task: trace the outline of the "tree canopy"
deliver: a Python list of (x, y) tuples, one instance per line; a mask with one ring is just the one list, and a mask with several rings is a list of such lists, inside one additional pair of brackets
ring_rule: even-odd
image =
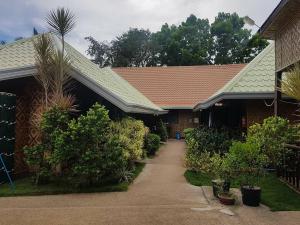
[(235, 12), (233, 14), (221, 12), (217, 16), (211, 25), (207, 19), (198, 18), (194, 15), (191, 15), (178, 26), (165, 23), (159, 31), (152, 33), (148, 30), (143, 29), (131, 28), (126, 32), (109, 42), (105, 41), (99, 42), (93, 37), (86, 37), (90, 44), (87, 52), (100, 67), (110, 66), (115, 67), (121, 67), (161, 66), (165, 65), (172, 66), (198, 65), (209, 64), (220, 64), (243, 63), (249, 62), (267, 46), (268, 42), (257, 35), (252, 35), (251, 30), (245, 29), (243, 18), (239, 17)]

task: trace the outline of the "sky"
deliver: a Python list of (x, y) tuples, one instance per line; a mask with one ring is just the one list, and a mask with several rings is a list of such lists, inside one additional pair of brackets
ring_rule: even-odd
[[(193, 14), (200, 18), (208, 18), (211, 23), (217, 14), (222, 11), (231, 13), (236, 12), (241, 16), (250, 16), (260, 27), (279, 2), (281, 0), (0, 0), (0, 40), (12, 41), (15, 37), (28, 37), (32, 35), (33, 26), (40, 32), (44, 32), (48, 30), (45, 18), (49, 11), (58, 7), (66, 7), (73, 11), (76, 16), (76, 26), (67, 38), (68, 42), (84, 54), (89, 44), (83, 37), (92, 36), (100, 41), (108, 40), (109, 41), (131, 28), (141, 28), (148, 29), (153, 32), (157, 31), (165, 23), (178, 25), (183, 21), (191, 14)], [(254, 32), (258, 28), (252, 27)]]

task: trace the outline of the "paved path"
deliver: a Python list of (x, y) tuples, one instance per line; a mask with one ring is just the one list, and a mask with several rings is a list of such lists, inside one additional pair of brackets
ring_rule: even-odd
[(203, 225), (240, 225), (238, 224), (248, 225), (252, 224), (259, 225), (299, 225), (300, 217), (299, 213), (273, 213), (262, 207), (258, 208), (240, 207), (229, 208), (235, 213), (235, 216), (229, 216), (219, 211), (224, 208), (203, 194), (207, 190), (187, 184), (183, 176), (185, 169), (183, 166), (184, 142), (176, 141), (169, 141), (167, 145), (163, 146), (157, 157), (148, 161), (144, 170), (127, 192), (113, 193), (79, 194), (60, 195), (52, 196), (20, 197), (0, 198), (0, 225), (86, 225), (95, 224), (114, 225), (118, 224), (131, 225), (190, 225), (198, 224)]

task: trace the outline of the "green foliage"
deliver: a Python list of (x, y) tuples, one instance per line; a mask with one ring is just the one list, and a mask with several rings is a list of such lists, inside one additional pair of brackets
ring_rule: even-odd
[(243, 142), (233, 142), (233, 143), (229, 150), (224, 159), (226, 164), (232, 171), (239, 180), (241, 185), (248, 185), (252, 187), (258, 183), (260, 177), (264, 175), (264, 168), (267, 164), (268, 160), (266, 155), (261, 152), (257, 145), (253, 143), (249, 142), (241, 143)]
[(213, 173), (217, 176), (220, 176), (219, 172), (213, 171), (212, 160), (213, 158), (210, 157), (214, 156), (216, 160), (218, 157), (222, 157), (228, 150), (232, 142), (232, 138), (229, 132), (223, 129), (218, 129), (203, 127), (198, 128), (190, 128), (185, 130), (184, 132), (187, 145), (187, 150), (186, 154), (185, 159), (186, 166), (190, 169), (198, 171), (204, 171), (208, 173)]
[(157, 127), (156, 125), (156, 130), (153, 132), (158, 135), (159, 135), (159, 136), (162, 142), (163, 140), (164, 142), (167, 141), (168, 137), (167, 129), (166, 126), (160, 118), (158, 121)]
[(288, 143), (292, 143), (299, 138), (298, 131), (299, 133), (299, 128), (295, 126), (290, 125), (289, 121), (286, 119), (278, 117), (269, 117), (264, 120), (262, 124), (255, 124), (250, 127), (248, 131), (247, 141), (257, 145), (261, 152), (268, 156), (269, 160), (272, 165), (278, 165), (282, 162), (283, 156), (286, 152), (284, 145)]
[(146, 129), (141, 121), (137, 121), (129, 118), (125, 119), (120, 122), (112, 122), (108, 115), (108, 111), (102, 106), (96, 103), (85, 115), (81, 115), (76, 119), (71, 119), (67, 111), (56, 107), (52, 108), (44, 114), (41, 125), (43, 135), (42, 144), (31, 148), (25, 148), (26, 156), (28, 163), (36, 168), (36, 180), (39, 180), (39, 174), (47, 170), (52, 177), (58, 175), (64, 177), (71, 183), (77, 185), (90, 185), (104, 182), (108, 178), (116, 180), (123, 180), (124, 177), (128, 178), (133, 165), (132, 160), (140, 159), (143, 155), (143, 142)]
[(159, 148), (160, 146), (160, 138), (159, 136), (155, 134), (150, 133), (146, 135), (145, 140), (145, 148), (148, 156), (149, 155), (155, 155), (155, 154)]
[(142, 121), (133, 119), (134, 118), (125, 118), (120, 121), (116, 122), (113, 122), (111, 126), (111, 131), (113, 135), (116, 135), (123, 149), (124, 149), (126, 158), (131, 161), (141, 159), (144, 155), (143, 149), (144, 145), (144, 138), (147, 130)]
[(282, 85), (281, 92), (292, 98), (297, 99), (295, 100), (300, 101), (300, 64), (298, 63), (287, 73), (286, 74), (286, 79), (283, 79), (282, 81)]
[(132, 66), (161, 66), (165, 65), (172, 66), (186, 66), (191, 65), (214, 64), (243, 63), (248, 62), (256, 56), (262, 50), (268, 45), (268, 42), (257, 35), (251, 36), (251, 31), (244, 28), (243, 18), (239, 17), (236, 13), (231, 14), (227, 13), (219, 13), (214, 22), (210, 25), (208, 19), (197, 18), (195, 15), (191, 15), (179, 25), (174, 25), (164, 24), (159, 31), (152, 33), (148, 30), (140, 29), (132, 29), (115, 38), (115, 40), (108, 42), (99, 42), (92, 37), (85, 38), (90, 42), (88, 50), (88, 54), (93, 57), (93, 61), (101, 67), (108, 66), (118, 67), (123, 66), (127, 67)]
[(185, 164), (188, 169), (195, 171), (201, 171), (207, 173), (211, 173), (211, 156), (209, 152), (202, 152), (199, 154), (194, 154), (188, 150), (186, 153), (185, 158)]
[(185, 139), (187, 143), (188, 149), (190, 151), (197, 155), (203, 152), (207, 152), (211, 154), (216, 153), (223, 154), (227, 152), (231, 144), (231, 136), (229, 132), (227, 130), (223, 129), (218, 129), (205, 127), (202, 127), (194, 129), (189, 129), (185, 131)]

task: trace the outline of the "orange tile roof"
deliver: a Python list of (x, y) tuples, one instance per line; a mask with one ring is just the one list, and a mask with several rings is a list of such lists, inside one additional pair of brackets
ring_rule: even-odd
[(170, 108), (192, 108), (198, 103), (206, 100), (213, 94), (221, 88), (239, 72), (246, 64), (230, 64), (228, 65), (215, 65), (193, 66), (181, 66), (159, 67), (139, 67), (117, 68), (113, 68), (114, 71), (125, 79), (154, 103), (159, 106), (167, 109)]

